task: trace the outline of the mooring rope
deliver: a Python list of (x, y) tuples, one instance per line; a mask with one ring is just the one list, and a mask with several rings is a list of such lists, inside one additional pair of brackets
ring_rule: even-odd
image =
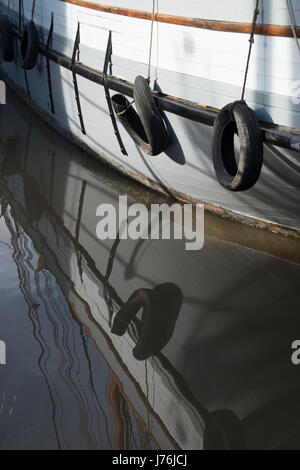
[(242, 93), (241, 100), (244, 100), (244, 98), (246, 86), (248, 76), (250, 60), (251, 57), (252, 47), (255, 41), (254, 38), (257, 23), (257, 19), (259, 15), (260, 12), (259, 7), (259, 0), (256, 0), (256, 6), (254, 10), (254, 12), (251, 30), (249, 42), (250, 42), (250, 44), (247, 61), (244, 79), (243, 88)]
[(148, 75), (147, 79), (149, 83), (150, 82), (151, 74), (151, 61), (152, 57), (153, 39), (154, 26), (155, 18), (155, 12), (156, 0), (153, 0), (152, 11), (151, 31), (150, 36), (149, 58), (148, 67)]
[(290, 0), (286, 0), (287, 7), (290, 20), (290, 22), (293, 34), (298, 48), (300, 54), (300, 43), (297, 34), (295, 26), (293, 17), (292, 8), (290, 2)]

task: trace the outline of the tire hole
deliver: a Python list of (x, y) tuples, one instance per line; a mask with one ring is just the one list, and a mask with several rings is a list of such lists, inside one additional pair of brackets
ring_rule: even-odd
[(230, 176), (234, 177), (238, 170), (239, 154), (240, 156), (239, 147), (239, 141), (237, 133), (237, 127), (235, 122), (230, 122), (224, 130), (221, 142), (221, 149), (222, 161), (225, 169)]

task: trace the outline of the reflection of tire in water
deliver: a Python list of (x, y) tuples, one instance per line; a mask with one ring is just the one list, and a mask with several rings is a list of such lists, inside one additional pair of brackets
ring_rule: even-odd
[(1, 174), (8, 177), (13, 176), (19, 173), (21, 169), (21, 159), (20, 154), (18, 151), (17, 139), (8, 139), (7, 141), (2, 143), (5, 156), (2, 162), (1, 167)]
[(112, 328), (112, 333), (121, 336), (125, 333), (129, 324), (135, 317), (142, 307), (142, 318), (139, 338), (133, 352), (134, 357), (138, 360), (144, 360), (160, 352), (169, 341), (171, 339), (182, 304), (183, 296), (180, 288), (176, 285), (172, 283), (167, 283), (156, 286), (154, 289), (140, 289), (134, 292), (115, 317)]
[(209, 414), (207, 418), (203, 441), (203, 446), (204, 450), (246, 450), (246, 445), (242, 423), (235, 413), (229, 410), (218, 410)]
[(38, 223), (42, 217), (43, 211), (43, 200), (37, 181), (33, 177), (28, 175), (24, 175), (23, 179), (25, 200), (25, 206), (27, 217), (30, 223)]

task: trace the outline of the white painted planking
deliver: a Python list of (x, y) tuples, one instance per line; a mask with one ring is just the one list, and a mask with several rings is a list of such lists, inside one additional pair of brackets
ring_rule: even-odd
[(78, 11), (78, 20), (80, 24), (90, 26), (97, 29), (102, 29), (116, 33), (122, 33), (123, 23), (121, 20), (113, 19), (105, 17), (94, 12), (89, 12), (89, 13)]
[[(222, 72), (222, 82), (239, 86), (243, 78), (248, 45), (248, 35), (208, 31), (195, 28), (185, 28), (167, 24), (156, 24), (154, 32), (155, 44), (153, 51), (153, 66), (176, 72), (181, 71), (185, 74), (219, 82)], [(148, 62), (150, 22), (137, 19), (102, 13), (100, 17), (98, 12), (52, 0), (45, 7), (45, 2), (37, 2), (36, 17), (38, 21), (42, 11), (44, 20), (41, 25), (47, 24), (51, 15), (51, 8), (55, 8), (55, 31), (62, 36), (66, 36), (72, 40), (76, 35), (77, 20), (84, 19), (83, 24), (93, 26), (98, 22), (98, 28), (111, 26), (112, 30), (123, 34), (113, 36), (114, 55), (144, 63)], [(249, 74), (248, 87), (254, 89), (287, 96), (291, 95), (292, 82), (297, 79), (297, 73), (295, 65), (300, 62), (299, 54), (291, 38), (269, 38), (257, 37), (255, 45)], [(83, 26), (81, 37), (83, 44), (92, 45), (95, 49), (105, 50), (105, 35), (99, 35), (99, 31)], [(32, 0), (27, 0), (25, 11), (29, 18)]]

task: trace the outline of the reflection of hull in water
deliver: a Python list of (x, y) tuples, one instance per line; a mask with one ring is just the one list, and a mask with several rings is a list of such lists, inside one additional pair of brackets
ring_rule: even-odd
[[(13, 184), (18, 191), (18, 196), (24, 205), (22, 209), (12, 202), (13, 212), (15, 216), (29, 233), (42, 257), (45, 267), (51, 271), (55, 276), (76, 317), (86, 326), (99, 351), (121, 385), (122, 392), (136, 413), (144, 423), (151, 433), (155, 442), (163, 449), (180, 447), (201, 448), (201, 420), (198, 413), (180, 391), (174, 377), (166, 369), (162, 375), (161, 370), (165, 368), (164, 361), (161, 365), (159, 358), (151, 361), (149, 365), (134, 360), (131, 352), (136, 343), (129, 335), (119, 338), (110, 334), (109, 313), (103, 295), (104, 276), (96, 270), (92, 261), (88, 256), (88, 263), (76, 244), (69, 241), (75, 238), (68, 231), (56, 226), (57, 220), (53, 221), (53, 215), (45, 217), (44, 213), (38, 224), (39, 230), (43, 237), (37, 236), (37, 232), (25, 227), (28, 213), (28, 205), (25, 216), (24, 209), (26, 197), (23, 192), (23, 185), (22, 178), (16, 177)], [(167, 418), (167, 411), (177, 410), (176, 418), (186, 423), (187, 429), (192, 429), (195, 439), (191, 435), (185, 444), (177, 441), (170, 432), (174, 431)], [(113, 297), (115, 308), (123, 302), (116, 293)], [(181, 397), (180, 411), (178, 407), (178, 396)], [(196, 420), (196, 426), (192, 423)]]
[[(216, 180), (211, 157), (212, 128), (166, 111), (167, 118), (172, 131), (173, 143), (166, 153), (150, 159), (129, 137), (123, 128), (119, 126), (129, 157), (123, 158), (114, 135), (103, 88), (78, 75), (79, 93), (87, 136), (82, 134), (75, 101), (72, 72), (51, 61), (51, 73), (55, 115), (50, 114), (47, 70), (45, 57), (40, 56), (36, 67), (24, 77), (18, 44), (16, 48), (17, 56), (15, 62), (1, 64), (9, 83), (17, 88), (27, 102), (36, 108), (42, 117), (82, 145), (120, 170), (144, 183), (175, 194), (180, 198), (204, 201), (210, 209), (262, 226), (274, 225), (273, 230), (281, 230), (279, 226), (299, 230), (299, 163), (298, 154), (269, 145), (265, 145), (265, 163), (261, 177), (256, 187), (245, 193), (236, 193), (223, 189)], [(152, 77), (164, 93), (197, 103), (201, 101), (207, 107), (220, 108), (229, 102), (239, 98), (248, 47), (248, 34), (210, 31), (182, 26), (157, 23), (155, 30), (155, 41)], [(148, 35), (140, 34), (150, 28), (150, 22), (73, 5), (55, 0), (51, 2), (37, 2), (35, 20), (44, 43), (47, 36), (52, 12), (54, 12), (53, 49), (71, 58), (78, 20), (81, 24), (80, 61), (95, 69), (102, 69), (109, 27), (113, 30), (113, 58), (109, 73), (133, 82), (136, 75), (145, 74), (148, 51)], [(299, 109), (290, 98), (293, 81), (297, 80), (298, 51), (293, 39), (289, 37), (269, 37), (257, 36), (249, 74), (247, 100), (256, 111), (261, 119), (300, 129)], [(189, 6), (190, 12), (179, 2), (168, 2), (164, 7), (169, 14), (194, 15), (197, 19), (206, 14), (210, 18), (218, 12), (219, 19), (228, 18), (228, 7), (220, 0), (214, 5)], [(251, 22), (253, 10), (253, 2), (249, 0), (241, 10), (239, 5), (231, 8), (235, 15), (234, 21)], [(289, 29), (289, 20), (284, 0), (280, 0), (282, 5), (276, 7), (276, 21)], [(267, 1), (262, 3), (262, 17), (273, 22), (273, 10)], [(25, 16), (30, 17), (32, 1), (24, 0)], [(17, 25), (19, 17), (11, 4), (10, 15)], [(274, 50), (278, 47), (284, 62), (274, 56)], [(212, 44), (203, 56), (202, 44)], [(220, 64), (215, 64), (219, 59), (222, 64), (222, 82), (220, 82)], [(145, 2), (142, 8), (149, 9), (151, 1)], [(162, 35), (166, 39), (160, 44)]]
[[(34, 366), (28, 370), (21, 370), (15, 377), (14, 364), (11, 365), (6, 385), (1, 378), (1, 427), (4, 432), (1, 437), (1, 447), (17, 448), (82, 449), (118, 449), (151, 448), (152, 444), (147, 434), (129, 407), (121, 392), (119, 384), (103, 359), (91, 350), (85, 326), (74, 320), (73, 313), (63, 291), (50, 271), (45, 267), (30, 238), (24, 231), (6, 203), (2, 200), (2, 214), (11, 236), (11, 244), (19, 278), (19, 285), (28, 309), (27, 313), (33, 328), (33, 336), (40, 348), (38, 364), (41, 374), (34, 377)], [(10, 420), (6, 420), (9, 391), (15, 389), (9, 414)], [(39, 413), (36, 409), (36, 401), (43, 401), (43, 410)], [(46, 404), (49, 399), (52, 406), (52, 414)], [(29, 436), (25, 431), (27, 427), (31, 427)], [(25, 333), (21, 341), (27, 341)], [(36, 385), (30, 387), (32, 380)], [(18, 429), (14, 429), (17, 421)], [(29, 424), (36, 421), (35, 425)], [(30, 350), (28, 356), (30, 361)]]
[[(296, 391), (300, 384), (295, 369), (289, 366), (289, 350), (299, 323), (297, 316), (299, 297), (294, 293), (298, 290), (299, 266), (247, 248), (207, 238), (204, 250), (192, 254), (185, 252), (183, 242), (146, 241), (142, 243), (122, 240), (117, 249), (110, 277), (106, 276), (113, 241), (98, 241), (95, 235), (97, 206), (101, 203), (115, 203), (119, 191), (102, 182), (105, 178), (83, 167), (74, 154), (72, 159), (61, 150), (53, 151), (49, 131), (45, 130), (42, 145), (34, 136), (33, 128), (16, 139), (19, 150), (19, 173), (12, 169), (2, 177), (2, 194), (9, 201), (14, 215), (34, 242), (36, 248), (42, 255), (45, 267), (54, 274), (74, 313), (87, 328), (96, 345), (121, 385), (122, 392), (161, 448), (202, 448), (203, 431), (210, 411), (223, 408), (234, 411), (241, 420), (250, 447), (274, 448), (284, 446), (297, 432), (299, 409)], [(132, 353), (138, 334), (138, 323), (120, 337), (111, 334), (111, 319), (110, 298), (114, 314), (136, 289), (154, 287), (165, 282), (171, 282), (179, 286), (183, 294), (183, 304), (172, 337), (160, 353), (144, 362), (135, 361)], [(34, 184), (39, 197), (31, 199), (28, 189)], [(7, 165), (2, 160), (2, 170)]]

